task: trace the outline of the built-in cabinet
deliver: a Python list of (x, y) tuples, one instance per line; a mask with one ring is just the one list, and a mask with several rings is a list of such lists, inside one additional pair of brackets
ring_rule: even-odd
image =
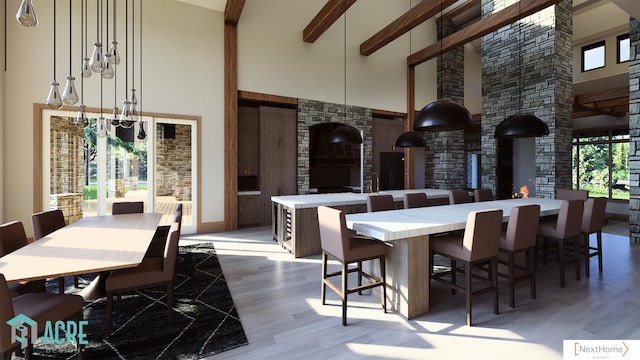
[(395, 141), (404, 131), (402, 118), (389, 119), (383, 118), (373, 118), (373, 145), (372, 158), (373, 162), (372, 166), (378, 180), (380, 190), (395, 190), (404, 189), (404, 150), (401, 148), (395, 148)]
[(293, 109), (262, 106), (238, 106), (238, 226), (265, 225), (271, 224), (271, 196), (278, 195), (288, 195), (297, 193), (296, 126), (296, 111)]

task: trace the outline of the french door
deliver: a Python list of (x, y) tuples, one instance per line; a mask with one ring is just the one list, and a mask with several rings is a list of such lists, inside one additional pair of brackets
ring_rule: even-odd
[(106, 137), (97, 137), (96, 121), (100, 114), (87, 113), (89, 126), (82, 128), (74, 125), (75, 114), (67, 111), (43, 110), (42, 139), (43, 209), (61, 208), (70, 222), (86, 216), (109, 215), (113, 202), (132, 201), (144, 201), (145, 212), (159, 212), (164, 214), (161, 224), (171, 224), (176, 205), (183, 204), (182, 234), (195, 233), (197, 229), (197, 132), (198, 120), (161, 117), (142, 117), (147, 137), (143, 140), (137, 139), (138, 123), (129, 130), (109, 125)]

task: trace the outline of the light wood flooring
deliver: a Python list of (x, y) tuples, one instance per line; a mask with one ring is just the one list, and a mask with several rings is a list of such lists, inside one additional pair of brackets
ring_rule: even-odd
[(319, 257), (296, 259), (271, 240), (270, 226), (224, 233), (184, 236), (181, 243), (213, 241), (226, 279), (250, 344), (213, 356), (208, 359), (356, 359), (367, 358), (390, 359), (562, 359), (563, 340), (614, 339), (640, 339), (640, 244), (629, 243), (628, 223), (610, 222), (604, 230), (604, 273), (598, 274), (596, 257), (591, 259), (591, 277), (576, 281), (572, 264), (566, 270), (566, 288), (559, 288), (556, 262), (538, 265), (538, 299), (529, 298), (528, 282), (519, 283), (516, 293), (516, 308), (509, 308), (506, 280), (501, 280), (500, 315), (493, 315), (490, 294), (479, 298), (473, 304), (474, 326), (465, 326), (465, 302), (463, 293), (453, 294), (433, 281), (431, 285), (431, 312), (409, 322), (395, 313), (383, 313), (379, 307), (379, 301), (375, 296), (351, 294), (349, 298), (348, 327), (341, 326), (341, 308), (338, 296), (328, 289), (328, 305), (322, 306), (320, 302), (321, 267)]

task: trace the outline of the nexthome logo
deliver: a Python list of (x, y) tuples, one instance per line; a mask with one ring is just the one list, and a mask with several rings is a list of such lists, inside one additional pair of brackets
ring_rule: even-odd
[(563, 359), (606, 359), (610, 360), (615, 359), (637, 359), (640, 352), (640, 340), (564, 340), (563, 345)]
[[(45, 324), (42, 340), (43, 344), (54, 344), (61, 345), (66, 343), (77, 345), (81, 344), (84, 345), (88, 344), (84, 328), (88, 323), (88, 321), (60, 321), (55, 322), (47, 321)], [(21, 344), (21, 348), (25, 349), (29, 343), (34, 344), (38, 337), (38, 322), (23, 314), (19, 314), (6, 322), (11, 328), (11, 343), (18, 342)]]

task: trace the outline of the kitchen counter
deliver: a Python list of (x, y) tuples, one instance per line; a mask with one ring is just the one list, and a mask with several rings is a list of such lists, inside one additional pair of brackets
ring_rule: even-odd
[[(345, 214), (362, 213), (366, 212), (366, 205), (367, 197), (375, 194), (365, 193), (329, 193), (325, 194), (318, 194), (275, 196), (270, 197), (273, 205), (272, 216), (272, 230), (274, 240), (286, 248), (296, 257), (301, 257), (320, 254), (321, 250), (317, 214), (317, 206), (329, 206), (343, 210)], [(402, 208), (403, 194), (421, 192), (426, 194), (432, 205), (439, 205), (448, 204), (448, 190), (432, 189), (410, 189), (408, 190), (391, 190), (379, 191), (380, 195), (389, 194), (393, 196), (397, 208)]]

